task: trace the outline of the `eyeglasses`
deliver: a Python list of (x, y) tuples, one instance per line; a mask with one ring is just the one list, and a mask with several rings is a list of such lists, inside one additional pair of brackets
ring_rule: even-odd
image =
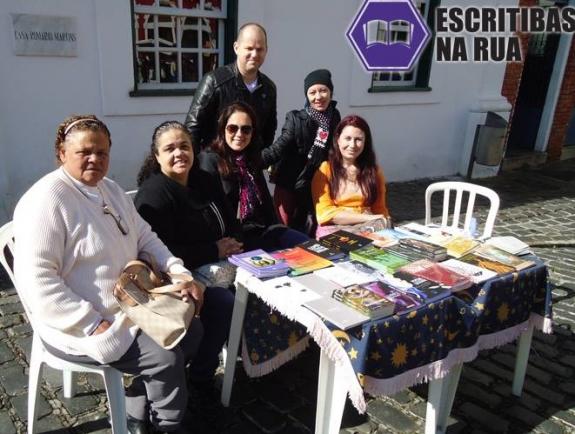
[(243, 125), (241, 126), (233, 124), (230, 124), (226, 125), (226, 131), (230, 134), (235, 134), (240, 130), (242, 134), (249, 135), (253, 132), (253, 127), (250, 125)]
[(122, 221), (122, 217), (119, 215), (115, 215), (108, 205), (104, 204), (103, 207), (103, 211), (105, 215), (110, 215), (114, 220), (118, 228), (123, 235), (128, 235), (129, 231)]

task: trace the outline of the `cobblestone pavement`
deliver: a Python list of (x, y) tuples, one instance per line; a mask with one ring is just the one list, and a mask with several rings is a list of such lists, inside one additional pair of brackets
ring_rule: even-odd
[[(575, 321), (575, 159), (533, 169), (522, 169), (489, 179), (474, 181), (494, 189), (500, 194), (502, 205), (496, 224), (496, 235), (512, 234), (531, 244), (537, 254), (546, 261), (554, 284), (554, 335), (535, 332), (523, 396), (518, 399), (510, 394), (515, 344), (483, 352), (478, 359), (465, 365), (450, 420), (449, 433), (507, 432), (512, 433), (575, 433), (575, 342), (572, 329)], [(239, 365), (231, 407), (217, 418), (198, 416), (192, 433), (313, 433), (318, 357), (318, 348), (313, 346), (297, 359), (271, 374), (256, 380), (248, 380)], [(0, 274), (0, 434), (25, 433), (28, 359), (31, 346), (31, 330), (15, 291), (4, 274)], [(79, 394), (70, 400), (62, 397), (61, 374), (46, 368), (39, 406), (40, 419), (37, 432), (66, 433), (109, 433), (103, 384), (97, 377), (80, 377)], [(341, 433), (423, 433), (427, 386), (421, 385), (401, 392), (393, 396), (370, 399), (367, 416), (357, 415), (351, 407), (346, 407)], [(432, 179), (389, 185), (389, 204), (396, 222), (423, 219), (423, 192)]]

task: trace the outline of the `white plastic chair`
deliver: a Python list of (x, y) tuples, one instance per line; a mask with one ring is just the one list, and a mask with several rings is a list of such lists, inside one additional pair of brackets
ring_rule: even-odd
[[(75, 393), (75, 385), (73, 377), (73, 373), (79, 372), (99, 374), (103, 377), (107, 395), (113, 434), (127, 434), (125, 399), (122, 373), (111, 367), (104, 365), (100, 366), (69, 362), (61, 359), (48, 352), (37, 334), (33, 332), (33, 340), (29, 368), (28, 401), (28, 434), (33, 434), (37, 413), (36, 403), (39, 392), (40, 381), (44, 363), (52, 368), (63, 371), (63, 389), (64, 397), (69, 398), (73, 397)], [(14, 240), (11, 221), (0, 228), (0, 262), (10, 277), (19, 294), (19, 290), (16, 286), (11, 262), (14, 249)], [(28, 318), (34, 331), (34, 322), (31, 314), (22, 297), (20, 297)]]
[[(475, 204), (475, 200), (477, 195), (486, 197), (490, 201), (490, 206), (487, 217), (485, 221), (483, 233), (480, 239), (486, 239), (491, 237), (495, 221), (500, 204), (500, 200), (498, 194), (494, 191), (486, 187), (464, 182), (447, 181), (434, 183), (428, 186), (425, 193), (425, 225), (431, 224), (431, 198), (434, 192), (443, 192), (443, 209), (442, 213), (441, 226), (456, 229), (461, 229), (466, 232), (472, 232), (473, 213)], [(464, 222), (460, 227), (460, 222), (463, 194), (464, 192), (469, 194)], [(452, 209), (450, 202), (451, 196), (451, 191), (455, 191), (455, 201)], [(449, 222), (449, 217), (451, 209), (453, 213), (451, 224)]]

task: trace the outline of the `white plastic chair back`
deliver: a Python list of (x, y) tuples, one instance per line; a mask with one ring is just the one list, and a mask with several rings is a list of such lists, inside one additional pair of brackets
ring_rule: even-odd
[[(491, 237), (495, 221), (500, 205), (500, 200), (498, 194), (489, 188), (470, 183), (462, 182), (449, 181), (434, 183), (428, 186), (425, 193), (425, 225), (432, 223), (431, 212), (431, 197), (436, 192), (443, 192), (443, 208), (441, 221), (440, 225), (444, 227), (450, 227), (454, 229), (459, 229), (471, 233), (473, 229), (475, 202), (478, 195), (487, 198), (490, 204), (489, 210), (484, 225), (483, 233), (480, 238), (485, 239)], [(460, 222), (462, 215), (462, 205), (464, 193), (468, 193), (467, 205), (464, 215), (464, 219), (462, 225)], [(451, 202), (451, 191), (455, 191), (454, 198), (454, 202)], [(449, 220), (451, 211), (452, 211), (451, 222)]]
[[(36, 403), (40, 389), (40, 381), (44, 364), (63, 372), (63, 381), (64, 397), (69, 398), (74, 396), (75, 383), (73, 377), (73, 372), (95, 373), (103, 377), (109, 405), (112, 430), (113, 434), (127, 434), (125, 398), (122, 373), (111, 367), (104, 365), (90, 365), (65, 361), (47, 351), (38, 335), (34, 331), (29, 368), (28, 401), (28, 425), (27, 430), (28, 434), (33, 434), (37, 415)], [(12, 222), (8, 222), (0, 228), (0, 262), (8, 274), (18, 293), (20, 294), (15, 282), (13, 271), (13, 264), (14, 240)], [(21, 296), (21, 300), (33, 330), (35, 330), (35, 325), (31, 312)]]

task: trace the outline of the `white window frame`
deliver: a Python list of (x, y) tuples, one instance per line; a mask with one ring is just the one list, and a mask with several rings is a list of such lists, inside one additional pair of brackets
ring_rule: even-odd
[[(133, 4), (133, 11), (132, 18), (134, 25), (134, 60), (136, 64), (134, 72), (134, 81), (135, 87), (138, 91), (155, 90), (190, 90), (196, 88), (203, 75), (203, 54), (218, 54), (218, 66), (222, 66), (224, 62), (225, 40), (225, 21), (228, 17), (228, 0), (221, 0), (221, 10), (205, 10), (205, 6), (209, 1), (199, 0), (199, 7), (194, 9), (182, 8), (182, 0), (172, 0), (178, 7), (157, 6), (162, 0), (155, 0), (155, 6), (136, 5), (136, 0), (131, 0)], [(217, 35), (218, 46), (214, 48), (205, 48), (201, 46), (202, 39), (202, 31), (208, 24), (204, 23), (185, 26), (189, 28), (195, 28), (198, 33), (198, 48), (185, 48), (180, 45), (184, 29), (183, 24), (187, 18), (193, 18), (199, 20), (206, 18), (218, 20)], [(175, 53), (177, 58), (177, 82), (161, 82), (160, 54), (163, 52)], [(155, 79), (147, 82), (141, 81), (137, 65), (138, 59), (138, 53), (149, 52), (154, 54), (154, 61)], [(197, 53), (198, 81), (182, 81), (182, 54)], [(166, 25), (158, 20), (159, 16), (170, 17), (173, 38), (176, 42), (174, 46), (167, 45), (170, 41), (160, 40), (158, 29)], [(150, 39), (140, 41), (136, 40), (140, 31), (138, 15), (145, 15), (145, 31), (153, 30), (153, 47), (140, 47), (139, 44), (149, 43)]]
[[(416, 84), (416, 80), (419, 66), (419, 62), (417, 62), (410, 71), (405, 71), (391, 72), (387, 71), (375, 72), (372, 75), (372, 88), (395, 87), (414, 87)], [(430, 7), (430, 0), (417, 0), (416, 7), (420, 13), (423, 5), (425, 13), (421, 16), (425, 22), (428, 22), (428, 18)]]

